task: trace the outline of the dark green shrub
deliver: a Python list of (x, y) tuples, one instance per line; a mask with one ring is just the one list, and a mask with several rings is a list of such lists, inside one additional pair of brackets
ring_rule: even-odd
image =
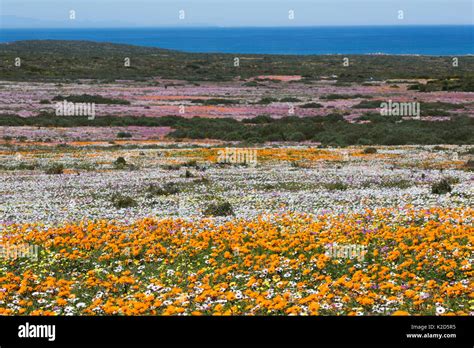
[(208, 206), (204, 211), (204, 215), (209, 216), (229, 216), (234, 215), (234, 213), (231, 204), (227, 202), (222, 202), (220, 203), (213, 203)]
[(46, 174), (55, 175), (63, 174), (64, 170), (64, 165), (62, 164), (54, 164), (47, 168), (45, 172)]
[(253, 118), (244, 119), (241, 121), (242, 123), (251, 124), (263, 124), (272, 123), (274, 120), (271, 116), (267, 115), (260, 115)]
[(270, 97), (265, 97), (260, 100), (261, 101), (256, 102), (256, 104), (261, 104), (266, 105), (270, 104), (274, 102), (278, 102), (278, 99), (277, 99)]
[(170, 182), (160, 186), (158, 186), (154, 184), (149, 185), (147, 189), (147, 191), (149, 194), (149, 196), (153, 196), (170, 195), (176, 194), (180, 192), (179, 186), (176, 183)]
[(348, 189), (348, 185), (341, 182), (336, 182), (334, 183), (328, 183), (324, 185), (325, 188), (329, 190), (346, 190)]
[(307, 103), (300, 106), (302, 108), (319, 108), (323, 107), (323, 105), (319, 103), (313, 102), (311, 103)]
[(166, 170), (177, 170), (181, 169), (182, 164), (165, 164), (167, 165), (162, 165), (161, 167)]
[(401, 180), (396, 180), (392, 181), (382, 182), (381, 186), (384, 187), (390, 188), (394, 188), (405, 189), (410, 187), (413, 186), (412, 182), (409, 181), (409, 180), (399, 179)]
[(118, 157), (114, 162), (114, 164), (116, 167), (123, 168), (127, 163), (124, 157)]
[(369, 109), (376, 108), (380, 108), (382, 102), (377, 100), (372, 101), (368, 100), (370, 101), (364, 100), (366, 101), (362, 101), (358, 104), (353, 106), (353, 108)]
[(121, 194), (114, 194), (111, 200), (114, 207), (118, 209), (132, 207), (137, 205), (137, 203), (132, 197), (123, 195)]
[(126, 100), (109, 98), (103, 97), (99, 95), (92, 95), (84, 94), (82, 95), (76, 95), (64, 96), (58, 95), (51, 100), (56, 101), (62, 101), (67, 100), (68, 102), (81, 103), (107, 104), (126, 105), (130, 105), (130, 102)]
[(186, 170), (185, 174), (185, 178), (193, 178), (196, 176), (189, 171), (190, 170)]
[(300, 102), (303, 101), (299, 99), (294, 97), (287, 97), (280, 99), (280, 102), (287, 102), (292, 103), (296, 102)]
[(239, 104), (239, 101), (235, 100), (228, 99), (210, 98), (212, 99), (205, 99), (207, 100), (201, 99), (196, 99), (191, 101), (191, 103), (198, 104), (207, 105), (205, 106), (220, 105), (228, 105)]
[(261, 85), (255, 81), (250, 81), (245, 83), (244, 82), (243, 86), (248, 87), (256, 87)]
[(124, 132), (122, 131), (117, 133), (117, 138), (132, 138), (132, 134), (128, 132)]
[(365, 148), (363, 151), (364, 154), (373, 154), (377, 153), (377, 149), (373, 147), (367, 147), (369, 148)]
[(293, 141), (297, 142), (304, 141), (306, 139), (305, 135), (301, 132), (296, 132), (289, 135), (288, 138), (289, 141)]
[(431, 190), (433, 194), (443, 194), (450, 193), (452, 190), (452, 188), (448, 180), (446, 179), (442, 179), (442, 180), (432, 185)]

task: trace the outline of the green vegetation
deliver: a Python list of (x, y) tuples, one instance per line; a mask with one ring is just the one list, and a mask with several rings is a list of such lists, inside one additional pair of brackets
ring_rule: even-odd
[(66, 100), (69, 102), (80, 103), (84, 103), (107, 104), (130, 105), (130, 102), (126, 100), (109, 98), (103, 97), (99, 95), (93, 95), (84, 94), (80, 95), (76, 95), (64, 96), (58, 95), (51, 100), (58, 102)]
[(459, 116), (444, 122), (426, 122), (419, 120), (405, 120), (401, 122), (397, 117), (381, 117), (377, 121), (366, 124), (356, 124), (345, 121), (341, 115), (333, 114), (328, 116), (307, 118), (287, 117), (275, 119), (268, 123), (249, 124), (231, 119), (209, 119), (195, 118), (184, 120), (176, 120), (175, 124), (170, 126), (176, 130), (169, 135), (175, 138), (205, 139), (210, 138), (219, 139), (227, 141), (244, 141), (258, 143), (268, 141), (302, 141), (307, 140), (333, 146), (362, 145), (396, 145), (419, 144), (471, 144), (474, 140), (474, 122), (472, 118)]
[(291, 103), (299, 102), (303, 101), (298, 98), (292, 97), (285, 97), (281, 99), (280, 98), (280, 102), (284, 102)]
[(124, 132), (122, 131), (117, 133), (117, 138), (132, 138), (132, 134), (128, 132)]
[(265, 97), (255, 103), (256, 104), (268, 105), (274, 102), (278, 102), (278, 99), (271, 97)]
[(200, 104), (208, 106), (217, 105), (228, 105), (237, 104), (240, 102), (238, 101), (229, 99), (225, 99), (213, 98), (211, 99), (204, 100), (200, 99), (192, 100), (191, 102), (196, 104)]
[(177, 139), (218, 139), (226, 141), (243, 141), (251, 143), (260, 143), (268, 141), (309, 141), (320, 142), (324, 145), (336, 146), (359, 145), (397, 145), (418, 144), (422, 145), (439, 144), (474, 144), (474, 119), (460, 115), (443, 122), (431, 122), (419, 120), (403, 120), (399, 117), (389, 116), (382, 116), (378, 114), (366, 114), (361, 119), (370, 120), (370, 123), (362, 124), (346, 122), (341, 114), (330, 114), (324, 117), (310, 117), (302, 118), (294, 116), (277, 119), (261, 116), (240, 122), (230, 118), (184, 118), (176, 116), (169, 116), (157, 118), (137, 117), (97, 117), (93, 122), (84, 117), (39, 116), (26, 118), (10, 115), (0, 116), (0, 126), (18, 126), (25, 125), (43, 127), (53, 126), (60, 127), (87, 126), (105, 127), (118, 126), (141, 126), (158, 127), (169, 126), (175, 130), (168, 136)]
[(204, 211), (203, 214), (206, 216), (229, 216), (234, 215), (234, 213), (231, 204), (227, 202), (220, 202), (218, 203), (213, 203), (208, 206)]
[(362, 109), (367, 109), (380, 108), (381, 104), (384, 101), (377, 100), (369, 101), (365, 100), (367, 101), (362, 101), (358, 104), (354, 105), (353, 108)]
[(373, 154), (377, 153), (377, 149), (372, 147), (367, 147), (369, 148), (365, 148), (363, 151), (364, 154)]
[(413, 183), (408, 180), (402, 179), (399, 180), (385, 181), (380, 185), (383, 187), (390, 188), (394, 188), (405, 189), (413, 186)]
[(474, 78), (471, 73), (471, 75), (462, 75), (461, 77), (453, 79), (452, 78), (448, 78), (429, 81), (425, 84), (417, 84), (409, 86), (409, 90), (417, 90), (421, 92), (447, 91), (457, 91), (474, 92)]
[[(363, 55), (349, 55), (352, 69), (347, 69), (341, 64), (342, 58), (337, 55), (308, 56), (286, 55), (241, 55), (241, 63), (239, 68), (233, 68), (234, 55), (227, 54), (188, 53), (149, 47), (81, 41), (64, 41), (49, 40), (45, 41), (22, 41), (6, 44), (0, 44), (0, 76), (5, 80), (67, 81), (79, 79), (96, 79), (111, 83), (117, 79), (126, 79), (153, 83), (154, 76), (191, 81), (230, 81), (239, 76), (243, 80), (262, 75), (299, 75), (304, 76), (303, 82), (311, 83), (312, 80), (318, 80), (323, 76), (338, 75), (338, 86), (347, 82), (364, 82), (369, 75), (375, 80), (397, 79), (432, 78), (439, 81), (426, 84), (431, 88), (445, 90), (474, 90), (474, 57), (470, 56), (459, 57), (459, 67), (452, 67), (451, 57)], [(15, 57), (26, 57), (20, 69), (14, 66)], [(133, 57), (131, 67), (124, 67), (124, 57)], [(258, 81), (250, 81), (243, 85), (254, 87), (258, 85)], [(420, 91), (424, 88), (418, 87)]]
[(441, 102), (421, 102), (420, 105), (421, 116), (448, 116), (450, 115), (449, 111), (454, 110), (464, 109), (464, 105), (460, 104), (447, 103)]
[(348, 189), (348, 185), (344, 183), (340, 182), (336, 182), (332, 183), (327, 183), (323, 185), (327, 190), (332, 190), (330, 191), (338, 190), (343, 191)]
[(170, 182), (160, 186), (153, 184), (149, 185), (147, 189), (148, 197), (150, 198), (154, 196), (171, 195), (176, 194), (180, 192), (179, 186), (176, 183)]
[(328, 94), (330, 95), (321, 96), (321, 99), (326, 100), (330, 100), (349, 99), (355, 99), (359, 98), (366, 99), (370, 99), (373, 97), (369, 95), (356, 94), (352, 95), (348, 94)]
[(112, 196), (111, 200), (114, 207), (118, 209), (127, 208), (132, 207), (137, 205), (137, 203), (132, 197), (124, 195), (117, 193)]
[(432, 185), (431, 190), (433, 194), (443, 194), (450, 193), (452, 190), (452, 188), (448, 180), (446, 179), (442, 179), (442, 180)]
[(118, 169), (123, 169), (127, 164), (127, 163), (124, 157), (118, 157), (114, 162), (114, 166)]
[(310, 103), (304, 104), (299, 107), (303, 108), (319, 108), (323, 107), (323, 105), (319, 103), (314, 102)]
[(272, 123), (275, 119), (268, 115), (261, 115), (253, 118), (244, 119), (241, 121), (242, 123), (253, 124), (265, 124)]
[(62, 164), (54, 164), (45, 170), (46, 175), (47, 174), (52, 175), (56, 175), (63, 174), (64, 170), (64, 165)]

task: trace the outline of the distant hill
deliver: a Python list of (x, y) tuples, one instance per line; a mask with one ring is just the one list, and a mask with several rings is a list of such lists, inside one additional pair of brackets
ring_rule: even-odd
[[(105, 80), (126, 79), (144, 79), (158, 77), (196, 81), (210, 80), (215, 81), (231, 80), (237, 77), (246, 78), (262, 75), (300, 75), (304, 77), (304, 81), (317, 80), (324, 76), (336, 75), (339, 82), (358, 82), (391, 79), (432, 78), (440, 79), (458, 77), (473, 79), (474, 65), (474, 56), (459, 57), (459, 66), (453, 69), (451, 57), (371, 55), (326, 55), (308, 56), (286, 55), (238, 55), (241, 67), (234, 67), (234, 54), (223, 54), (187, 53), (157, 48), (128, 45), (82, 41), (37, 40), (39, 41), (20, 41), (0, 45), (0, 75), (3, 80), (66, 80), (82, 78), (89, 78)], [(344, 57), (350, 58), (350, 67), (344, 67), (342, 61)], [(21, 68), (15, 67), (15, 57), (22, 58)], [(131, 67), (124, 66), (125, 58), (130, 58)]]

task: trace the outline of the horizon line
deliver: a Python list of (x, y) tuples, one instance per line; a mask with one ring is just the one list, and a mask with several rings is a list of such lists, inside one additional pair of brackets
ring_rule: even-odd
[(198, 25), (200, 24), (184, 26), (175, 25), (155, 26), (113, 26), (109, 27), (105, 26), (93, 27), (29, 27), (2, 27), (0, 24), (0, 30), (27, 29), (68, 29), (72, 30), (81, 29), (199, 29), (203, 28), (222, 29), (254, 29), (277, 28), (291, 29), (292, 28), (310, 28), (351, 27), (427, 27), (450, 26), (465, 26), (474, 27), (474, 23), (459, 24), (350, 24), (306, 25), (282, 25), (260, 26), (229, 26), (207, 25)]

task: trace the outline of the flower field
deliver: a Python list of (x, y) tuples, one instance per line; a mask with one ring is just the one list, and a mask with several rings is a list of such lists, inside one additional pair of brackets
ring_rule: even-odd
[[(283, 314), (308, 315), (426, 314), (468, 314), (472, 290), (472, 247), (474, 232), (472, 225), (473, 209), (381, 209), (357, 214), (311, 217), (306, 215), (290, 214), (263, 216), (251, 221), (237, 220), (218, 225), (209, 220), (191, 222), (179, 219), (143, 219), (129, 225), (102, 220), (66, 225), (45, 230), (33, 225), (13, 225), (7, 229), (6, 235), (11, 243), (33, 243), (41, 246), (40, 262), (33, 264), (26, 260), (13, 261), (1, 266), (6, 272), (0, 279), (2, 290), (0, 300), (8, 304), (1, 309), (1, 314), (65, 315), (78, 314), (92, 315), (115, 314), (131, 315), (152, 314), (278, 315)], [(359, 243), (368, 247), (363, 261), (332, 259), (325, 254), (325, 245)]]
[[(257, 148), (257, 166), (217, 163), (219, 148), (203, 144), (199, 147), (149, 147), (107, 146), (94, 143), (72, 143), (62, 148), (33, 145), (13, 151), (4, 147), (0, 152), (1, 163), (8, 163), (0, 172), (0, 237), (4, 249), (24, 245), (38, 246), (37, 257), (0, 257), (0, 315), (474, 315), (473, 246), (474, 242), (472, 172), (466, 166), (471, 148), (467, 146), (440, 147), (420, 146), (379, 147), (371, 152), (359, 147), (319, 149), (307, 146)], [(359, 245), (364, 252), (356, 257), (337, 257), (327, 252), (348, 245)], [(209, 207), (224, 202), (233, 209), (225, 214), (212, 212)], [(450, 189), (442, 194), (432, 188), (443, 179)], [(61, 170), (54, 174), (49, 169), (61, 163)]]

